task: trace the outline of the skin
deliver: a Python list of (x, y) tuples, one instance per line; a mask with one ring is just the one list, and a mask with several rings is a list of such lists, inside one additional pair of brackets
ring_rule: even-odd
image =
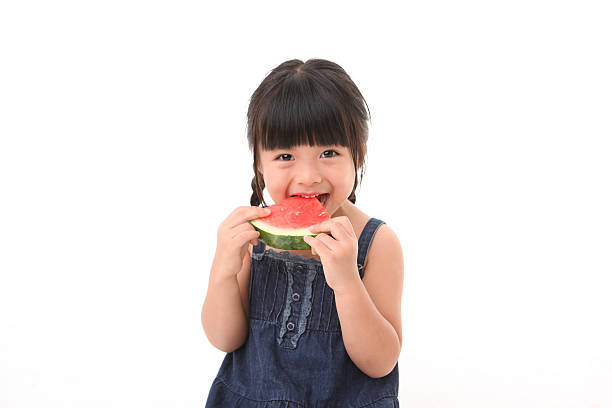
[(342, 214), (342, 206), (352, 191), (355, 175), (355, 171), (350, 152), (346, 146), (298, 146), (291, 149), (260, 150), (258, 168), (263, 175), (267, 191), (275, 202), (279, 201), (294, 194), (313, 192), (331, 193), (326, 205), (326, 210), (332, 217)]
[[(388, 226), (384, 225), (377, 232), (366, 262), (364, 280), (360, 280), (357, 268), (358, 236), (369, 218), (348, 200), (355, 178), (355, 170), (350, 151), (345, 146), (297, 146), (291, 149), (260, 150), (260, 162), (258, 168), (263, 175), (266, 187), (273, 200), (277, 202), (296, 193), (309, 192), (326, 192), (331, 194), (325, 206), (331, 219), (310, 228), (313, 233), (319, 233), (316, 238), (306, 237), (306, 241), (312, 248), (312, 255), (321, 260), (327, 283), (335, 292), (336, 304), (346, 349), (353, 361), (363, 371), (376, 377), (388, 374), (397, 361), (401, 347), (401, 288), (403, 284), (403, 259), (398, 239)], [(359, 230), (359, 234), (355, 232), (356, 226)]]
[[(258, 168), (262, 174), (269, 194), (275, 202), (298, 193), (321, 192), (330, 194), (326, 207), (331, 219), (310, 228), (318, 236), (305, 238), (313, 251), (288, 251), (320, 259), (327, 283), (333, 289), (345, 347), (349, 356), (358, 368), (371, 377), (378, 378), (389, 374), (397, 363), (401, 348), (401, 299), (403, 283), (403, 257), (399, 239), (385, 223), (378, 230), (372, 242), (364, 268), (364, 278), (360, 279), (357, 267), (357, 240), (369, 217), (348, 200), (355, 178), (355, 169), (349, 149), (342, 146), (305, 146), (287, 149), (260, 150)], [(219, 240), (201, 320), (212, 344), (225, 351), (232, 351), (244, 343), (248, 329), (248, 293), (251, 245), (259, 234), (245, 221), (261, 216), (257, 207), (244, 207), (240, 216), (233, 213), (223, 222), (235, 229), (222, 233), (233, 246), (233, 256), (227, 255), (230, 251), (220, 250)], [(240, 316), (208, 312), (218, 307), (245, 312)], [(228, 273), (237, 269), (238, 252), (242, 257), (242, 266), (238, 272)], [(242, 304), (241, 310), (235, 306), (238, 296)], [(238, 323), (228, 323), (228, 319)]]

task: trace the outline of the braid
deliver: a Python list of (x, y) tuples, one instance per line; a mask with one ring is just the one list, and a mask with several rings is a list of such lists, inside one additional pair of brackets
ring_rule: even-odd
[(348, 196), (348, 200), (354, 204), (355, 204), (356, 200), (356, 193), (355, 195), (356, 188), (358, 184), (357, 174), (356, 173), (355, 180), (355, 181), (353, 189), (349, 197)]
[(354, 204), (355, 204), (356, 198), (355, 192), (354, 190), (348, 198), (348, 200)]
[[(357, 186), (358, 186), (358, 179), (357, 174), (356, 172), (354, 186), (352, 191), (349, 197), (348, 196), (348, 200), (354, 204), (355, 204), (356, 200), (356, 194), (355, 194)], [(362, 166), (360, 173), (360, 179), (363, 179), (363, 176), (364, 170)]]
[(253, 206), (259, 206), (262, 202), (265, 206), (265, 202), (263, 198), (263, 193), (262, 191), (265, 186), (265, 183), (261, 174), (257, 170), (255, 163), (254, 166), (255, 175), (252, 180), (251, 185), (253, 192), (249, 203)]

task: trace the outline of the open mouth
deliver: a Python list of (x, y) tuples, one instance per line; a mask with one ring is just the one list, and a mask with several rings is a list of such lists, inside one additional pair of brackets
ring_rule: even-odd
[[(316, 197), (323, 206), (325, 207), (326, 204), (329, 198), (329, 193), (324, 193), (316, 196)], [(295, 196), (302, 196), (300, 195), (292, 195)], [(304, 197), (303, 195), (302, 197)]]

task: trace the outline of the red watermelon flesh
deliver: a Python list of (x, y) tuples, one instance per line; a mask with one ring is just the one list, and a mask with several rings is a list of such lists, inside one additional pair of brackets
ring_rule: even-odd
[(305, 228), (322, 222), (330, 218), (322, 204), (315, 198), (306, 198), (295, 196), (284, 199), (276, 204), (266, 207), (272, 211), (269, 215), (260, 219), (268, 224), (279, 228), (288, 229)]
[(330, 218), (324, 207), (317, 198), (308, 198), (293, 196), (285, 199), (275, 204), (268, 207), (272, 212), (267, 216), (257, 219), (251, 221), (251, 223), (260, 233), (260, 239), (273, 248), (298, 250), (303, 249), (310, 249), (310, 246), (303, 241), (303, 236), (308, 235), (312, 236), (316, 235), (309, 231), (308, 227), (322, 222)]

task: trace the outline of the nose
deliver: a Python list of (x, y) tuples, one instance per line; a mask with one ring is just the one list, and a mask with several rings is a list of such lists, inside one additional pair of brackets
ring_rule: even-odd
[(296, 166), (295, 171), (295, 181), (300, 184), (307, 185), (319, 184), (322, 180), (321, 172), (317, 165), (310, 162), (303, 162), (300, 166)]

